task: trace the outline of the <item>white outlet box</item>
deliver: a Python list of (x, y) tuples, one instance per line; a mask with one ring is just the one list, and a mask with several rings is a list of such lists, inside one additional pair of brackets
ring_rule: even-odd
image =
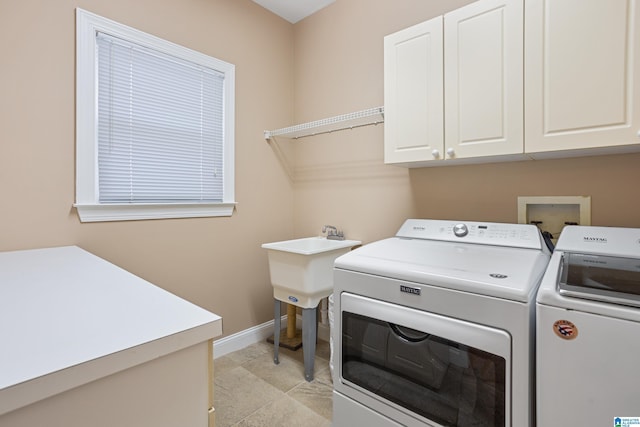
[(590, 196), (522, 196), (518, 198), (518, 223), (525, 224), (540, 222), (538, 225), (541, 230), (550, 232), (553, 236), (554, 240), (558, 238), (566, 223), (574, 223), (580, 225), (591, 225), (591, 201)]

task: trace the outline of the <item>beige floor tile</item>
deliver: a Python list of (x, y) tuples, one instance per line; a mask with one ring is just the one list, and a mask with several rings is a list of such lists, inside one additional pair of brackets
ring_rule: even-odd
[[(330, 355), (330, 350), (329, 343), (324, 341), (319, 340), (316, 346), (315, 358), (318, 359), (319, 358), (327, 362), (329, 361)], [(293, 358), (302, 362), (303, 361), (304, 347), (303, 347), (295, 351), (280, 347), (280, 354), (285, 354)]]
[(296, 400), (328, 420), (332, 420), (332, 387), (331, 387), (324, 383), (314, 380), (315, 381), (302, 383), (286, 394)]
[(217, 376), (222, 374), (234, 368), (241, 366), (241, 365), (228, 355), (225, 355), (214, 360), (214, 375)]
[(232, 360), (241, 365), (242, 364), (262, 356), (266, 354), (273, 353), (273, 346), (265, 341), (253, 344), (239, 351), (231, 353), (225, 356), (230, 358)]
[(273, 354), (266, 354), (242, 365), (246, 369), (273, 386), (284, 392), (287, 392), (299, 384), (305, 381), (304, 376), (304, 369), (301, 363), (285, 355), (279, 357), (279, 364), (274, 364), (273, 358)]
[(304, 380), (303, 350), (293, 351), (283, 348), (279, 348), (280, 358), (280, 365), (273, 364), (273, 344), (263, 341), (216, 359), (214, 363), (214, 392), (217, 427), (330, 427), (332, 414), (332, 385), (328, 361), (330, 353), (329, 344), (323, 341), (318, 341), (314, 363), (314, 380), (310, 383)]
[(236, 427), (320, 427), (331, 427), (331, 422), (295, 400), (287, 396), (284, 396), (263, 407), (238, 423)]
[(232, 426), (244, 418), (276, 399), (283, 397), (284, 393), (240, 366), (227, 371), (221, 374), (215, 374), (214, 383), (214, 406), (216, 410), (216, 427), (222, 427)]
[[(329, 344), (324, 341), (318, 341), (318, 344), (316, 344), (315, 365), (318, 366), (329, 366), (329, 356), (330, 352), (329, 348)], [(294, 351), (281, 347), (279, 353), (282, 355), (288, 356), (300, 362), (300, 363), (304, 363), (304, 347)]]
[[(329, 348), (328, 343), (324, 344), (324, 341), (319, 341), (319, 342), (314, 360), (314, 378), (319, 373), (329, 368)], [(291, 358), (297, 361), (302, 364), (304, 363), (304, 354), (303, 352), (304, 348), (294, 351), (284, 348), (280, 348), (280, 354)], [(322, 357), (326, 354), (326, 358)], [(326, 352), (324, 351), (326, 346)]]
[(315, 359), (320, 362), (315, 366), (315, 370), (314, 381), (325, 385), (333, 389), (333, 384), (329, 367), (328, 362), (321, 359)]

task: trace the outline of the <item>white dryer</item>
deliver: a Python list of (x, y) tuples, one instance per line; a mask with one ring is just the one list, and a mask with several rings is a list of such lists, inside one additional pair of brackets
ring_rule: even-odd
[(600, 427), (624, 425), (640, 425), (640, 229), (628, 229), (605, 227), (568, 226), (562, 233), (538, 292), (536, 308), (537, 314), (537, 425), (541, 427), (554, 426), (587, 426)]
[(333, 340), (335, 344), (333, 411), (333, 427), (447, 426), (464, 427), (528, 427), (533, 425), (533, 362), (535, 294), (550, 257), (538, 229), (532, 225), (505, 224), (432, 220), (407, 220), (394, 237), (371, 243), (336, 259), (334, 273), (334, 321)]

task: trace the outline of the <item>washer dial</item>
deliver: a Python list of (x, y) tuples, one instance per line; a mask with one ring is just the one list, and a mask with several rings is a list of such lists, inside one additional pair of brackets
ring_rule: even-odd
[(463, 237), (467, 235), (468, 233), (468, 228), (465, 224), (459, 223), (461, 224), (456, 224), (453, 228), (454, 235), (458, 237)]

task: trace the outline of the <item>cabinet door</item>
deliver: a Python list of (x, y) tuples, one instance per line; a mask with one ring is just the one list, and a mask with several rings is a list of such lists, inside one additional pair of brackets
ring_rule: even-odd
[(445, 146), (447, 150), (446, 158), (464, 158), (523, 153), (523, 0), (480, 0), (446, 14), (444, 18), (445, 116)]
[(540, 0), (526, 0), (525, 79), (526, 152), (550, 152), (558, 150), (574, 150), (640, 144), (640, 139), (637, 133), (640, 128), (640, 35), (638, 31), (639, 15), (637, 0), (564, 0), (560, 1)]
[(443, 67), (442, 16), (433, 19), (384, 37), (384, 93), (385, 115), (384, 135), (385, 141), (385, 163), (409, 163), (437, 159), (441, 156), (443, 140)]

